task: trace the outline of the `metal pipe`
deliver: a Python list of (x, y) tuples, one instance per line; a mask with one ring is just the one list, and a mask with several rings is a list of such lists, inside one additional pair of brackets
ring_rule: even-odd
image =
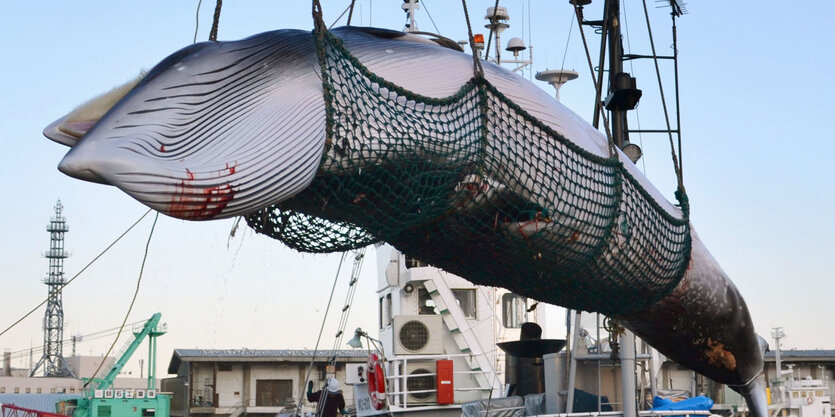
[(635, 340), (635, 334), (627, 329), (621, 337), (620, 351), (622, 389), (623, 394), (622, 401), (622, 408), (624, 417), (633, 417), (637, 416), (637, 409), (635, 395), (636, 391), (635, 376), (636, 363)]
[[(576, 359), (572, 356), (569, 366), (569, 370), (568, 383), (566, 388), (568, 392), (567, 397), (566, 405), (565, 409), (567, 413), (571, 413), (573, 410), (574, 393), (576, 373)], [(575, 313), (575, 324), (572, 333), (573, 334), (572, 341), (572, 349), (576, 350), (579, 343), (579, 338), (581, 311), (577, 310)]]

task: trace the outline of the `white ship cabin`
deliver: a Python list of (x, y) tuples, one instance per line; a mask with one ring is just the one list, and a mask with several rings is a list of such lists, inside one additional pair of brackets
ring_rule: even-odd
[[(519, 340), (522, 323), (537, 322), (546, 329), (545, 322), (549, 316), (558, 324), (562, 322), (557, 313), (535, 305), (534, 301), (499, 288), (478, 286), (462, 278), (403, 255), (388, 245), (377, 246), (378, 272), (379, 334), (388, 366), (386, 372), (390, 406), (393, 412), (403, 409), (423, 408), (427, 411), (440, 406), (448, 407), (487, 398), (493, 390), (493, 399), (504, 394), (504, 353), (495, 346), (498, 342)], [(438, 384), (436, 378), (438, 360), (452, 360), (453, 378), (450, 384)], [(441, 392), (439, 400), (437, 388), (453, 390), (451, 395)]]

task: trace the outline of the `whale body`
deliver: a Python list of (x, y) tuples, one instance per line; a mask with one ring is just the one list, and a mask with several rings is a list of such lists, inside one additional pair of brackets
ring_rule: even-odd
[[(347, 153), (328, 137), (326, 104), (315, 42), (310, 31), (278, 30), (238, 41), (201, 43), (184, 48), (162, 61), (115, 104), (105, 103), (106, 111), (94, 124), (74, 123), (66, 116), (48, 127), (44, 135), (71, 148), (58, 167), (63, 173), (77, 178), (116, 186), (144, 204), (167, 215), (194, 221), (248, 215), (299, 197), (320, 178), (335, 173), (348, 162), (370, 171), (382, 163), (379, 156), (396, 147), (418, 149), (425, 135), (388, 137), (386, 121), (372, 122), (376, 142), (352, 145), (355, 151)], [(685, 271), (672, 288), (638, 309), (608, 312), (669, 358), (742, 393), (755, 415), (766, 416), (765, 396), (760, 375), (764, 361), (747, 307), (739, 292), (693, 231)], [(359, 62), (380, 77), (424, 97), (441, 99), (455, 94), (474, 77), (472, 57), (416, 36), (376, 29), (343, 28), (332, 31)], [(484, 63), (484, 79), (524, 111), (589, 154), (607, 159), (611, 151), (606, 137), (545, 92), (523, 78), (494, 64)], [(495, 174), (504, 180), (458, 181), (491, 191), (453, 207), (460, 215), (497, 195), (512, 195), (543, 208), (565, 197), (557, 191), (539, 191), (533, 174), (507, 171)], [(477, 284), (498, 285), (538, 300), (578, 308), (597, 305), (549, 291), (530, 292), (531, 285), (510, 279), (498, 282), (479, 276), (464, 276), (450, 264), (442, 266)], [(682, 210), (668, 201), (619, 150), (621, 165), (667, 217), (683, 219)], [(422, 236), (401, 236), (389, 243), (420, 249)], [(467, 156), (451, 155), (457, 164), (468, 164)], [(513, 231), (524, 234), (524, 226), (513, 223)], [(460, 259), (461, 263), (480, 263), (484, 259)], [(555, 215), (551, 223), (570, 222)], [(428, 157), (415, 150), (409, 158)], [(562, 239), (555, 231), (544, 239)], [(442, 135), (436, 140), (455, 141)]]

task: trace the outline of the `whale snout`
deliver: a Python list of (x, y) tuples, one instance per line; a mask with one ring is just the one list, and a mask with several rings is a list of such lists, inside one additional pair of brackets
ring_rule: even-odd
[(71, 177), (81, 180), (108, 185), (110, 184), (98, 174), (94, 168), (95, 164), (83, 157), (79, 157), (76, 153), (70, 152), (60, 161), (58, 168), (59, 171)]

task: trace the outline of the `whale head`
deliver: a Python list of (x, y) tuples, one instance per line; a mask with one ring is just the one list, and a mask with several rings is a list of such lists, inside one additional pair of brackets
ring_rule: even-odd
[(160, 62), (135, 84), (105, 95), (58, 120), (44, 130), (46, 137), (72, 147), (59, 164), (59, 170), (72, 177), (115, 186), (151, 208), (173, 217), (194, 220), (204, 220), (242, 215), (289, 198), (301, 191), (313, 180), (321, 158), (325, 134), (325, 108), (312, 37), (309, 32), (284, 30), (260, 34), (240, 41), (199, 43), (182, 49)]

